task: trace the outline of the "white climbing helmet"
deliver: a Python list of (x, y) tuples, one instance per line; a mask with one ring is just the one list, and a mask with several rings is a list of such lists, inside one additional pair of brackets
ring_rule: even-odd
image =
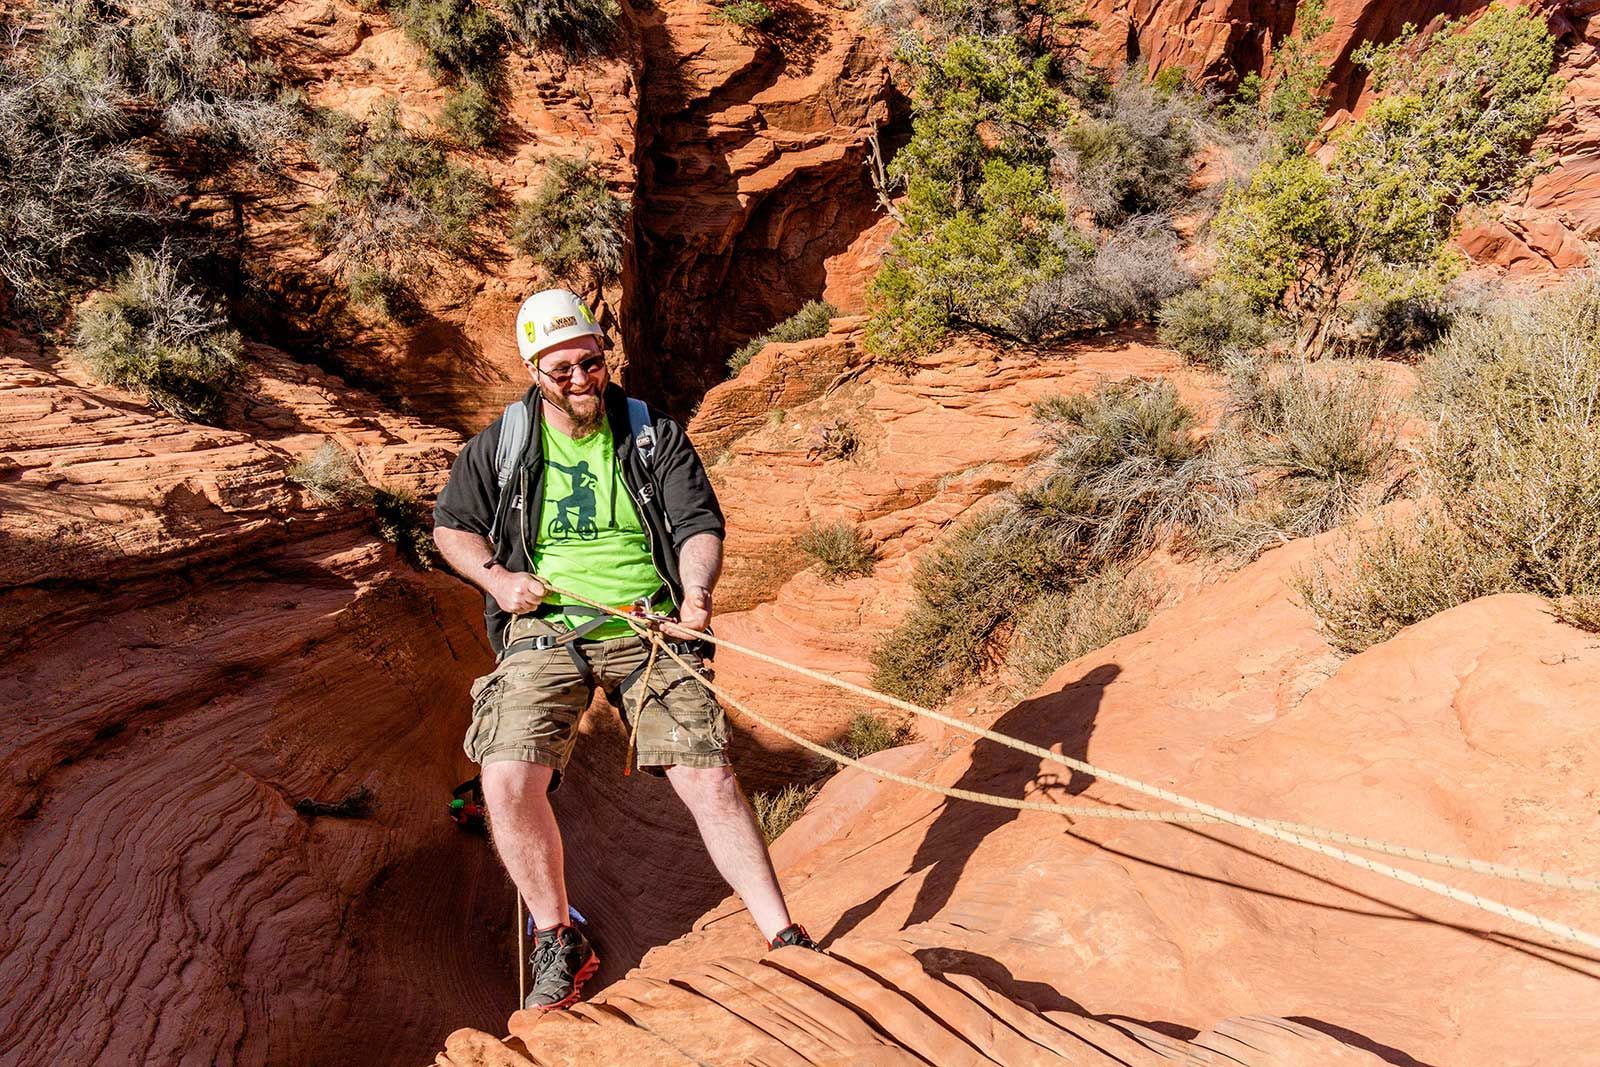
[(594, 314), (577, 295), (565, 289), (555, 288), (537, 292), (523, 302), (516, 317), (516, 338), (521, 358), (526, 362), (532, 362), (547, 349), (582, 336), (592, 336), (604, 344), (604, 333), (597, 323)]

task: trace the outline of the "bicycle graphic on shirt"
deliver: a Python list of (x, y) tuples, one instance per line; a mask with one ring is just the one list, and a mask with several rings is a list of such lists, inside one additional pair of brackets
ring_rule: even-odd
[(556, 501), (556, 512), (546, 530), (549, 537), (575, 537), (581, 540), (593, 540), (598, 538), (596, 519), (597, 506), (594, 488), (598, 483), (598, 478), (590, 470), (587, 461), (581, 461), (570, 467), (551, 460), (549, 466), (568, 475), (573, 489), (569, 495)]

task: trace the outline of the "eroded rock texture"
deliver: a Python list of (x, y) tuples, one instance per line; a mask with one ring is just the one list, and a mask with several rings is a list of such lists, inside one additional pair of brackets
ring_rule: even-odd
[(1201, 1067), (1227, 1064), (1248, 1067), (1377, 1067), (1383, 1060), (1304, 1025), (1265, 1016), (1232, 1019), (1188, 1041), (1131, 1019), (1094, 1019), (1073, 1006), (1043, 1010), (999, 995), (979, 977), (961, 972), (929, 973), (927, 960), (903, 943), (855, 939), (838, 942), (827, 957), (790, 947), (759, 960), (728, 958), (693, 966), (666, 980), (642, 974), (612, 988), (603, 1001), (541, 1018), (521, 1012), (511, 1020), (512, 1037), (501, 1042), (480, 1031), (458, 1030), (435, 1062), (441, 1067), (516, 1067), (616, 1063), (686, 1067), (690, 1065), (914, 1065), (1114, 1065), (1152, 1067), (1173, 1062)]
[(644, 69), (636, 232), (641, 251), (626, 330), (630, 348), (640, 355), (643, 384), (682, 410), (725, 374), (723, 363), (737, 345), (784, 319), (808, 300), (826, 296), (846, 310), (860, 310), (866, 281), (886, 240), (865, 165), (867, 137), (889, 120), (889, 76), (883, 40), (862, 34), (856, 13), (809, 0), (779, 7), (782, 26), (770, 37), (746, 34), (715, 16), (703, 0), (665, 0), (636, 13)]
[(0, 798), (0, 980), (8, 990), (0, 1033), (5, 1062), (218, 1063), (384, 1062), (438, 1042), (438, 1018), (494, 1018), (509, 980), (502, 950), (511, 898), (482, 841), (465, 837), (444, 818), (443, 806), (467, 767), (459, 750), (468, 681), (488, 659), (472, 598), (450, 579), (413, 572), (373, 535), (363, 509), (312, 509), (284, 476), (287, 463), (327, 435), (344, 442), (374, 479), (431, 490), (460, 438), (383, 412), (341, 383), (264, 351), (238, 416), (255, 434), (188, 425), (70, 380), (75, 373), (9, 341), (1, 366), (0, 624), (7, 667), (0, 681), (0, 749), (5, 755)]

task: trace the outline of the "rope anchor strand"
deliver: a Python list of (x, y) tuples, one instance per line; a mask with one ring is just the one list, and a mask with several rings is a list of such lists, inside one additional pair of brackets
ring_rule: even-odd
[(662, 640), (658, 627), (648, 626), (628, 614), (550, 585), (554, 592), (629, 620), (636, 633), (666, 655), (710, 690), (756, 723), (807, 749), (843, 765), (856, 767), (875, 777), (946, 797), (1019, 810), (1035, 810), (1075, 818), (1230, 825), (1272, 838), (1531, 927), (1555, 937), (1600, 950), (1599, 936), (1533, 913), (1324, 843), (1329, 841), (1445, 867), (1546, 886), (1591, 892), (1600, 891), (1600, 879), (1583, 878), (1439, 853), (1307, 825), (1244, 816), (932, 710), (699, 631), (690, 631), (696, 638), (790, 672), (934, 721), (1190, 810), (1167, 812), (1068, 806), (998, 796), (924, 782), (868, 765), (804, 738), (762, 716), (693, 667)]

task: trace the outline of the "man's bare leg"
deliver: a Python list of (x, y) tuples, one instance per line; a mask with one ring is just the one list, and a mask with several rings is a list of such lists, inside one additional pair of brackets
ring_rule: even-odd
[(480, 778), (492, 822), (494, 844), (503, 864), (522, 896), (537, 928), (544, 929), (569, 922), (568, 900), (564, 880), (562, 839), (547, 795), (552, 769), (538, 764), (516, 761), (499, 761), (482, 766)]
[(717, 870), (741, 899), (768, 942), (792, 923), (764, 840), (753, 813), (740, 788), (731, 767), (695, 768), (675, 765), (666, 770), (667, 777), (691, 813)]

